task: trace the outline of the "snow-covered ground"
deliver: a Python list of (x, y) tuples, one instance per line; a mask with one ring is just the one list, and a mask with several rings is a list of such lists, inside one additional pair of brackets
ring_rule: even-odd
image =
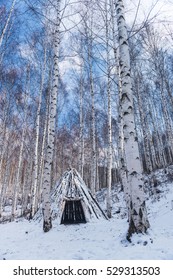
[[(147, 204), (149, 219), (151, 227), (147, 235), (134, 235), (132, 238), (132, 243), (128, 243), (125, 238), (126, 233), (128, 226), (122, 191), (117, 193), (119, 201), (114, 196), (114, 214), (112, 219), (108, 221), (107, 220), (77, 225), (58, 225), (54, 220), (52, 230), (47, 233), (42, 232), (42, 223), (35, 221), (30, 222), (24, 219), (19, 220), (11, 223), (4, 224), (0, 224), (0, 259), (15, 260), (27, 260), (25, 259), (42, 260), (47, 259), (52, 260), (59, 259), (63, 260), (68, 259), (81, 260), (98, 259), (96, 260), (107, 259), (125, 259), (129, 260), (134, 259), (148, 259), (173, 260), (173, 190), (172, 183), (167, 184), (162, 184), (159, 188), (162, 192), (159, 194), (153, 195), (148, 199)], [(102, 195), (99, 196), (101, 200)]]

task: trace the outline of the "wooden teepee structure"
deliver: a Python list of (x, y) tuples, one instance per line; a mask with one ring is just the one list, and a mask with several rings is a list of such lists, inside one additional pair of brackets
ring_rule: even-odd
[(52, 203), (53, 209), (53, 213), (52, 211), (53, 218), (57, 218), (60, 224), (65, 224), (84, 223), (94, 219), (101, 219), (99, 218), (107, 219), (106, 215), (100, 207), (98, 203), (94, 198), (79, 174), (74, 168), (70, 168), (63, 174), (57, 185), (53, 190), (51, 196)]

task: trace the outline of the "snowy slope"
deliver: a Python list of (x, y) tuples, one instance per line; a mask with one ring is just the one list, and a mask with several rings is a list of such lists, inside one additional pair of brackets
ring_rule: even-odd
[[(15, 222), (4, 224), (0, 224), (0, 259), (38, 259), (42, 260), (47, 259), (51, 260), (56, 259), (86, 259), (146, 259), (169, 259), (173, 260), (173, 191), (172, 183), (164, 184), (158, 187), (161, 192), (153, 195), (148, 199), (147, 204), (148, 211), (151, 227), (147, 235), (134, 235), (132, 239), (132, 243), (128, 243), (125, 239), (125, 236), (128, 226), (125, 207), (122, 192), (114, 192), (113, 201), (114, 201), (113, 218), (109, 221), (104, 220), (85, 224), (75, 225), (59, 225), (54, 221), (52, 230), (47, 233), (43, 233), (41, 223), (35, 221), (29, 222), (23, 219)], [(98, 198), (104, 203), (103, 196), (106, 194), (102, 191)]]

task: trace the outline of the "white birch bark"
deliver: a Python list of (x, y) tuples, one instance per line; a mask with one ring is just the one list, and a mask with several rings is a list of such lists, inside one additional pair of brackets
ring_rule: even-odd
[(92, 40), (91, 35), (89, 35), (88, 40), (88, 60), (89, 70), (90, 88), (91, 100), (92, 106), (91, 104), (92, 109), (91, 114), (91, 122), (92, 130), (91, 128), (92, 151), (91, 170), (91, 192), (94, 197), (95, 197), (96, 181), (96, 163), (97, 165), (96, 158), (96, 143), (95, 120), (95, 98), (93, 80), (93, 74), (91, 58), (92, 58)]
[(43, 185), (42, 196), (43, 202), (42, 200), (43, 222), (43, 228), (44, 232), (48, 232), (52, 227), (51, 209), (50, 200), (51, 179), (51, 175), (53, 158), (54, 146), (56, 121), (57, 101), (58, 88), (59, 70), (58, 66), (59, 64), (59, 57), (60, 35), (60, 0), (57, 0), (56, 5), (56, 14), (57, 12), (56, 19), (54, 37), (54, 41), (53, 45), (54, 51), (54, 61), (53, 80), (51, 96), (50, 109), (48, 139), (48, 141), (46, 149), (46, 155), (44, 169), (44, 174)]
[(149, 133), (149, 131), (147, 129), (145, 119), (143, 108), (143, 105), (145, 104), (142, 103), (140, 87), (140, 78), (138, 75), (137, 80), (137, 90), (136, 90), (138, 102), (139, 111), (141, 124), (143, 134), (144, 142), (144, 156), (146, 164), (147, 173), (151, 173), (152, 171), (152, 165), (150, 156), (149, 141), (148, 137)]
[(148, 102), (148, 104), (150, 112), (151, 119), (152, 121), (153, 131), (155, 138), (156, 144), (158, 155), (158, 159), (160, 167), (161, 169), (161, 167), (165, 168), (167, 163), (166, 164), (166, 159), (165, 157), (163, 144), (160, 134), (159, 129), (157, 123), (157, 121), (155, 117), (155, 110), (151, 103), (152, 102)]
[(153, 141), (152, 136), (148, 122), (146, 122), (146, 129), (148, 132), (148, 136), (149, 146), (151, 150), (151, 157), (152, 171), (156, 170), (158, 167), (159, 166), (156, 155), (155, 148)]
[(11, 220), (13, 221), (15, 217), (15, 213), (17, 208), (18, 197), (20, 184), (20, 179), (21, 171), (22, 159), (24, 146), (24, 142), (26, 131), (26, 127), (24, 123), (24, 126), (22, 134), (20, 149), (19, 155), (19, 159), (18, 163), (17, 172), (15, 183), (13, 198), (12, 209), (11, 216)]
[(1, 47), (3, 40), (9, 24), (10, 22), (11, 17), (14, 10), (15, 6), (17, 0), (13, 0), (9, 13), (8, 17), (7, 18), (6, 22), (3, 28), (0, 38), (0, 47)]
[(97, 162), (96, 167), (96, 191), (99, 191), (100, 189), (100, 184), (99, 171), (98, 157), (98, 155), (97, 153), (96, 162)]
[[(9, 114), (9, 102), (10, 102), (7, 97), (7, 91), (5, 94), (5, 103), (3, 109), (3, 113), (1, 133), (2, 134), (1, 139), (0, 160), (0, 181), (3, 176), (2, 172), (3, 168), (3, 163), (5, 154), (8, 149), (7, 142), (8, 144), (9, 138), (9, 134), (7, 128), (7, 122)], [(1, 185), (0, 188), (1, 190)]]
[(21, 215), (27, 217), (28, 213), (29, 215), (28, 219), (29, 217), (30, 219), (31, 206), (28, 200), (30, 199), (31, 201), (31, 196), (30, 198), (31, 193), (32, 179), (33, 179), (31, 175), (32, 175), (33, 166), (32, 155), (31, 155), (28, 160), (28, 165), (27, 163), (25, 177), (23, 189), (23, 200), (21, 212)]
[(124, 141), (124, 147), (126, 159), (127, 184), (124, 186), (128, 194), (129, 200), (128, 205), (129, 223), (129, 227), (128, 231), (127, 238), (130, 242), (130, 238), (133, 233), (145, 233), (149, 227), (149, 224), (147, 216), (145, 201), (145, 197), (143, 187), (143, 182), (142, 169), (139, 155), (139, 151), (135, 128), (133, 99), (131, 78), (130, 65), (130, 59), (128, 43), (127, 29), (125, 20), (124, 15), (124, 5), (122, 0), (116, 0), (115, 4), (117, 16), (117, 21), (119, 41), (120, 57), (120, 73), (122, 81), (122, 96), (120, 101), (122, 108), (123, 125)]
[(115, 9), (114, 0), (109, 0), (110, 4), (111, 19), (111, 23), (112, 27), (111, 26), (113, 41), (113, 47), (115, 63), (115, 73), (118, 79), (118, 82), (120, 82), (119, 75), (119, 66), (118, 51), (117, 38), (115, 28), (115, 22), (116, 24), (115, 15)]
[(93, 83), (93, 79), (92, 68), (91, 63), (89, 63), (90, 71), (90, 91), (92, 99), (92, 155), (91, 172), (91, 191), (93, 196), (95, 196), (96, 182), (96, 143), (95, 136), (96, 138), (95, 131), (95, 103)]
[[(2, 182), (3, 172), (3, 164), (4, 158), (7, 148), (8, 137), (6, 129), (6, 127), (4, 127), (4, 129), (2, 139), (3, 144), (2, 145), (2, 149), (0, 157), (0, 182)], [(0, 189), (1, 191), (1, 187), (0, 185)]]
[(39, 161), (39, 157), (38, 153), (39, 153), (38, 147), (39, 143), (39, 139), (40, 121), (40, 115), (42, 99), (42, 95), (44, 83), (46, 66), (46, 49), (45, 47), (44, 54), (44, 60), (42, 72), (40, 88), (39, 94), (39, 98), (37, 110), (36, 119), (36, 132), (35, 141), (34, 160), (34, 166), (33, 175), (34, 181), (33, 179), (32, 194), (32, 201), (31, 214), (31, 218), (32, 218), (37, 210), (37, 206), (38, 204), (36, 201), (37, 197), (38, 181), (38, 171), (39, 165), (38, 167)]
[(111, 196), (112, 176), (112, 117), (111, 98), (111, 78), (110, 59), (109, 35), (108, 22), (108, 9), (107, 4), (108, 6), (107, 0), (105, 2), (105, 7), (106, 17), (105, 21), (106, 25), (106, 38), (107, 58), (107, 90), (108, 110), (108, 153), (107, 166), (108, 170), (107, 175), (107, 215), (110, 219), (112, 215), (112, 205)]
[(38, 204), (40, 204), (41, 200), (42, 186), (43, 180), (44, 164), (45, 154), (46, 138), (47, 133), (48, 129), (48, 120), (49, 102), (47, 99), (46, 115), (46, 117), (44, 125), (43, 137), (41, 151), (40, 161), (39, 178), (38, 196)]
[[(126, 165), (124, 149), (123, 136), (123, 125), (122, 110), (120, 102), (118, 107), (119, 109), (119, 115), (118, 120), (119, 124), (118, 131), (118, 167), (120, 170), (120, 178), (122, 186), (126, 185), (127, 181), (126, 174)], [(115, 72), (118, 83), (118, 90), (119, 100), (121, 100), (122, 90), (122, 83), (120, 75), (119, 56), (119, 51), (117, 43), (117, 38), (115, 28), (115, 24), (116, 20), (115, 15), (115, 9), (114, 0), (110, 0), (111, 19), (112, 27), (113, 47), (114, 52), (115, 68)]]
[(26, 85), (26, 91), (24, 97), (24, 117), (22, 133), (21, 140), (20, 148), (19, 153), (19, 157), (17, 169), (17, 174), (16, 176), (14, 190), (13, 195), (13, 199), (11, 216), (11, 220), (13, 221), (15, 217), (15, 214), (17, 206), (19, 189), (20, 185), (20, 181), (21, 171), (22, 161), (24, 146), (24, 142), (26, 134), (27, 117), (28, 99), (29, 86), (30, 76), (30, 67), (29, 65), (27, 70)]
[(5, 167), (5, 171), (2, 182), (2, 186), (0, 194), (0, 218), (2, 217), (4, 202), (4, 198), (6, 193), (8, 181), (9, 176), (10, 172), (9, 173), (10, 168), (10, 164), (7, 162)]
[(37, 195), (38, 199), (38, 206), (37, 206), (38, 208), (41, 202), (42, 187), (43, 183), (44, 165), (45, 155), (46, 139), (48, 142), (47, 136), (48, 132), (49, 120), (49, 112), (50, 102), (51, 90), (51, 86), (52, 72), (50, 68), (49, 73), (48, 91), (46, 106), (46, 113), (44, 125), (43, 134), (42, 145), (41, 149), (40, 162), (39, 174), (38, 191)]
[(120, 66), (118, 71), (119, 77), (119, 118), (118, 137), (118, 159), (120, 171), (120, 177), (121, 183), (124, 191), (125, 199), (128, 206), (129, 202), (129, 197), (128, 188), (126, 188), (127, 184), (127, 175), (126, 160), (124, 146), (124, 134), (123, 130), (124, 124), (123, 119), (122, 106), (121, 102), (122, 96), (122, 83), (120, 73)]
[(79, 172), (82, 178), (83, 178), (84, 159), (84, 137), (83, 133), (84, 129), (83, 112), (83, 77), (82, 70), (81, 68), (81, 72), (80, 87), (80, 133), (79, 138), (80, 138), (79, 155)]

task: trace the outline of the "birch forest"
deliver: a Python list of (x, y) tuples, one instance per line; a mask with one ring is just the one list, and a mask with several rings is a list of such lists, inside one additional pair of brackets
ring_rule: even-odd
[(108, 219), (112, 220), (112, 209), (117, 200), (112, 198), (112, 188), (121, 190), (126, 204), (128, 225), (126, 237), (129, 242), (134, 233), (146, 233), (151, 226), (146, 203), (147, 193), (156, 191), (157, 183), (155, 172), (163, 171), (173, 182), (173, 172), (170, 168), (173, 164), (173, 25), (171, 15), (173, 8), (173, 2), (161, 0), (150, 1), (130, 0), (77, 0), (0, 0), (0, 223), (12, 222), (19, 218), (31, 220), (41, 211), (43, 232), (48, 232), (52, 227), (52, 207), (50, 197), (52, 190), (66, 170), (73, 168), (81, 175), (95, 202), (98, 193), (105, 189), (105, 214)]

